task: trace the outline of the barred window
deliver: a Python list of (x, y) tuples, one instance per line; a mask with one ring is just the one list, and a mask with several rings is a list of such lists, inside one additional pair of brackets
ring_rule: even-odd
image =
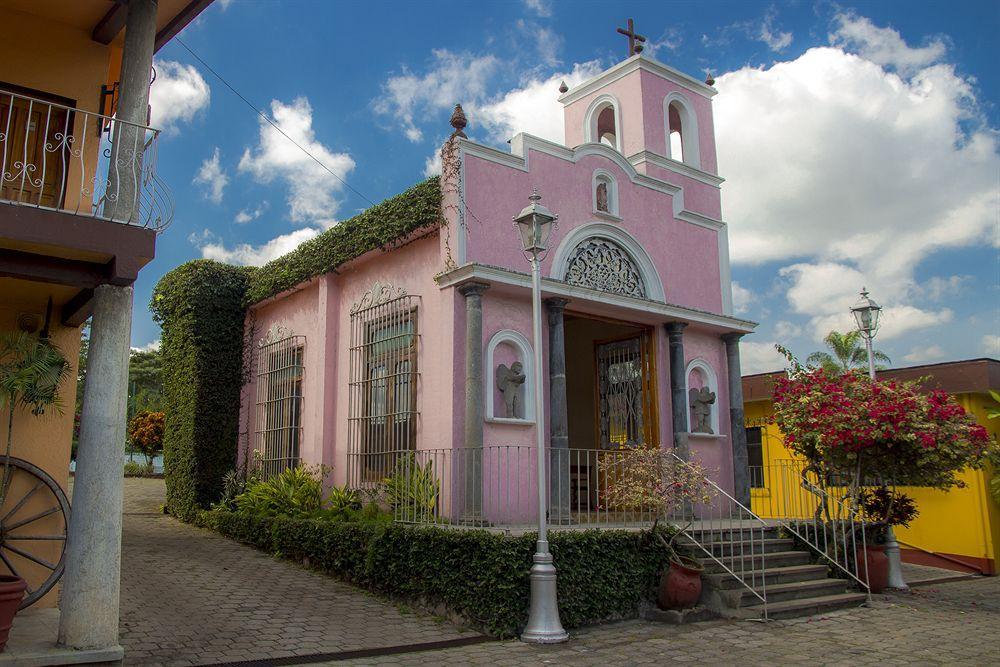
[(404, 291), (377, 285), (352, 311), (349, 424), (350, 484), (357, 486), (380, 482), (391, 474), (401, 453), (415, 449), (417, 409), (417, 304), (420, 297), (408, 296)]
[(258, 351), (255, 432), (255, 448), (261, 457), (262, 475), (270, 477), (298, 464), (300, 455), (303, 373), (303, 364), (305, 336), (290, 336), (279, 340), (262, 344)]

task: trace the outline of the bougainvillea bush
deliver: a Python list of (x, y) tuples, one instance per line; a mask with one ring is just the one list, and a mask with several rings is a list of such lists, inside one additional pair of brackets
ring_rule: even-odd
[(833, 472), (849, 475), (854, 489), (865, 483), (922, 486), (944, 489), (963, 485), (957, 474), (966, 467), (981, 467), (989, 441), (988, 433), (948, 395), (942, 391), (921, 392), (917, 382), (872, 380), (859, 372), (832, 374), (822, 369), (796, 367), (789, 375), (776, 381), (774, 390), (775, 422), (785, 434), (785, 445), (807, 460), (815, 472), (822, 474)]

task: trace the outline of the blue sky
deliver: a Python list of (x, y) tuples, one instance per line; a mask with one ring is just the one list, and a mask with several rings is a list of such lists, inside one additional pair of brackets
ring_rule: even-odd
[(803, 356), (818, 347), (825, 331), (848, 326), (847, 309), (864, 283), (887, 309), (878, 344), (899, 365), (1000, 354), (998, 267), (1000, 80), (1000, 5), (994, 2), (891, 2), (840, 4), (828, 2), (560, 2), (556, 0), (456, 3), (218, 0), (180, 35), (189, 47), (360, 194), (346, 188), (273, 130), (176, 42), (160, 50), (152, 99), (154, 124), (165, 128), (158, 171), (173, 190), (177, 215), (137, 283), (133, 344), (142, 347), (160, 338), (146, 307), (152, 287), (166, 270), (200, 256), (258, 264), (434, 172), (433, 158), (447, 131), (451, 105), (461, 101), (468, 112), (471, 138), (502, 147), (509, 135), (522, 130), (561, 140), (561, 114), (554, 100), (559, 79), (575, 84), (625, 57), (625, 40), (614, 31), (632, 16), (655, 58), (696, 76), (711, 70), (717, 79), (716, 124), (724, 213), (730, 232), (739, 314), (762, 324), (743, 346), (746, 373), (780, 367), (772, 345), (781, 341)]

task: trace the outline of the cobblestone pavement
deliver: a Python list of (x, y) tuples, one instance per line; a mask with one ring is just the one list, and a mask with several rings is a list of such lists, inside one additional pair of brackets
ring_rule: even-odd
[(476, 637), (474, 633), (425, 615), (405, 612), (351, 587), (203, 530), (181, 523), (160, 513), (164, 492), (163, 480), (126, 478), (123, 536), (121, 618), (120, 640), (125, 649), (125, 664), (154, 664), (199, 665), (301, 655), (310, 655)]
[(818, 617), (766, 623), (717, 621), (686, 626), (670, 626), (634, 620), (571, 632), (571, 641), (557, 646), (529, 646), (516, 641), (495, 642), (445, 650), (330, 663), (338, 665), (456, 665), (479, 664), (510, 665), (632, 665), (678, 663), (697, 665), (945, 665), (988, 665), (1000, 663), (1000, 578), (994, 577), (947, 583), (918, 590), (911, 594), (877, 596), (872, 608), (845, 610)]

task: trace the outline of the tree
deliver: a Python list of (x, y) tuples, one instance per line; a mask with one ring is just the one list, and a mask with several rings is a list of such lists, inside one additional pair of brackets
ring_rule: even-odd
[(162, 356), (159, 349), (145, 351), (131, 350), (129, 361), (129, 414), (137, 414), (142, 411), (162, 411)]
[[(823, 339), (830, 351), (818, 351), (810, 354), (805, 361), (811, 366), (821, 367), (829, 373), (841, 373), (854, 369), (868, 369), (867, 351), (863, 343), (863, 339), (859, 331), (851, 331), (845, 334), (836, 331), (832, 331)], [(884, 352), (874, 350), (873, 355), (876, 362), (876, 368), (883, 369), (892, 361)]]
[[(28, 409), (36, 416), (43, 414), (47, 408), (61, 409), (60, 383), (68, 376), (70, 366), (60, 350), (47, 339), (27, 332), (0, 332), (0, 408), (8, 411), (7, 437), (5, 453), (9, 460), (12, 451), (14, 414), (17, 408)], [(0, 507), (8, 491), (9, 473), (9, 462), (4, 465), (3, 479), (0, 488)]]
[(141, 411), (133, 417), (128, 426), (128, 439), (132, 448), (142, 453), (146, 459), (147, 467), (152, 468), (154, 459), (158, 454), (162, 452), (165, 427), (165, 416), (163, 412)]

